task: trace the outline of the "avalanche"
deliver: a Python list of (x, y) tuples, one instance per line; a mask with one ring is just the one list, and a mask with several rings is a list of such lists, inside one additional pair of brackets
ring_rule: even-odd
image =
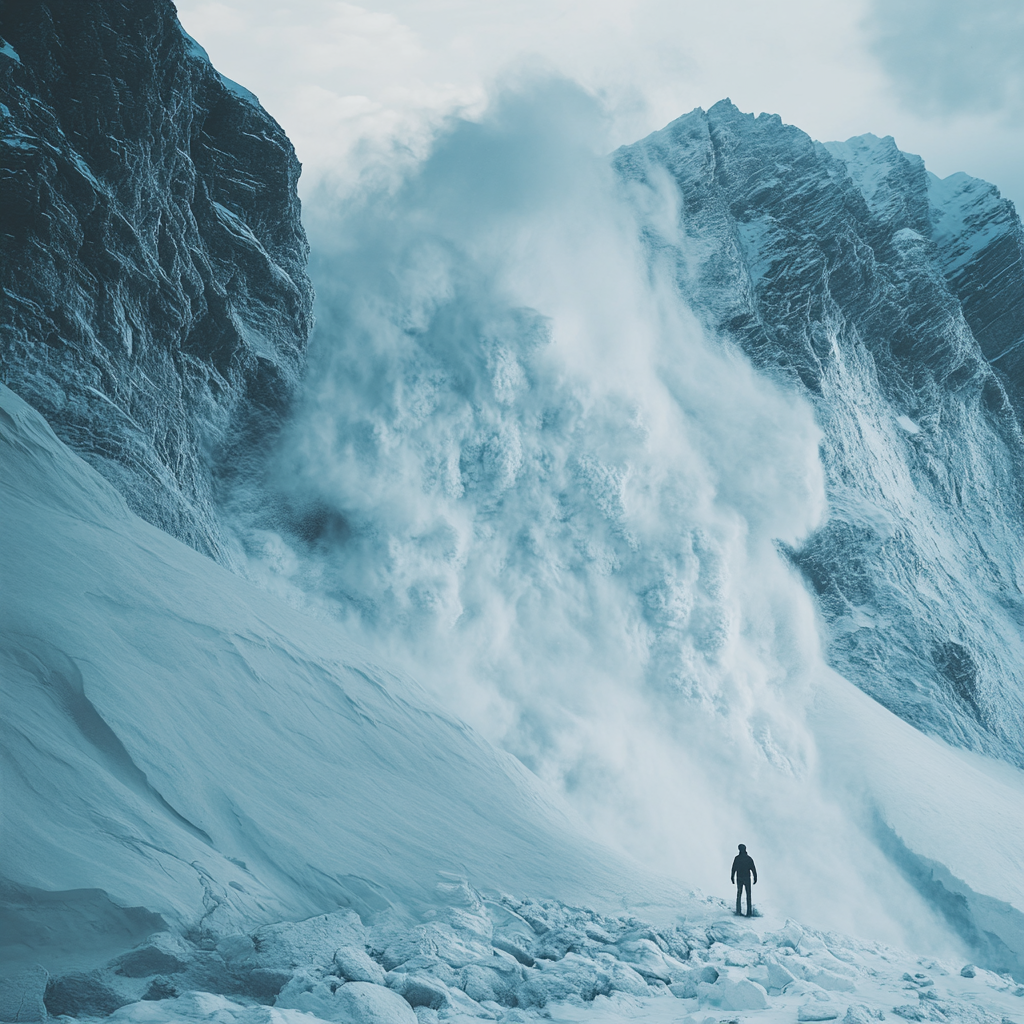
[[(305, 618), (132, 515), (114, 489), (59, 442), (39, 415), (5, 388), (0, 393), (6, 583), (3, 592), (5, 812), (5, 973), (0, 1010), (8, 1020), (41, 1020), (46, 1013), (136, 1021), (300, 1021), (297, 1011), (328, 1020), (362, 1022), (449, 1019), (676, 1019), (715, 1010), (781, 1020), (845, 1019), (854, 1024), (893, 1010), (908, 1019), (995, 1021), (1009, 1013), (1023, 987), (981, 968), (965, 979), (956, 960), (922, 958), (784, 922), (766, 899), (762, 917), (734, 925), (722, 900), (689, 894), (603, 848), (510, 756), (499, 753), (332, 627)], [(1020, 778), (918, 734), (837, 678), (816, 711), (838, 764), (853, 754), (877, 766), (872, 794), (912, 843), (935, 821), (965, 820), (949, 863), (977, 884), (1006, 879), (1020, 847), (1020, 820), (991, 823), (1021, 796)], [(1008, 940), (1020, 913), (993, 901)]]
[[(0, 60), (11, 126), (4, 166), (15, 198), (6, 246), (0, 427), (2, 864), (0, 878), (0, 1021), (107, 1018), (127, 1024), (428, 1024), (442, 1020), (664, 1021), (679, 1024), (910, 1021), (1021, 1024), (1024, 1005), (1024, 742), (1021, 679), (1023, 227), (994, 187), (959, 175), (940, 182), (887, 138), (821, 145), (775, 116), (745, 116), (725, 100), (608, 157), (600, 145), (600, 104), (569, 82), (531, 79), (500, 93), (479, 121), (451, 120), (428, 152), (340, 203), (325, 191), (310, 204), (319, 325), (307, 351), (312, 299), (291, 143), (254, 97), (222, 78), (179, 29), (171, 2), (16, 5)], [(740, 839), (759, 863), (755, 918), (730, 914), (727, 867)]]

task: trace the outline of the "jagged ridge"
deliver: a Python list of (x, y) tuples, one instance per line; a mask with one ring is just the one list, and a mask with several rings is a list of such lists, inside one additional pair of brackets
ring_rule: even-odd
[(681, 208), (682, 241), (670, 239), (652, 222), (646, 232), (653, 257), (667, 260), (683, 293), (710, 329), (736, 340), (763, 371), (789, 381), (815, 403), (830, 501), (830, 520), (803, 547), (787, 552), (809, 581), (827, 621), (830, 659), (838, 669), (889, 708), (925, 731), (1024, 764), (1024, 583), (1019, 575), (1024, 543), (1019, 523), (1024, 493), (1024, 450), (1020, 429), (1024, 319), (1024, 232), (1012, 206), (991, 186), (959, 174), (941, 181), (889, 140), (868, 136), (823, 146), (774, 115), (746, 115), (724, 100), (706, 112), (698, 109), (614, 156), (628, 187), (659, 190), (667, 173)]

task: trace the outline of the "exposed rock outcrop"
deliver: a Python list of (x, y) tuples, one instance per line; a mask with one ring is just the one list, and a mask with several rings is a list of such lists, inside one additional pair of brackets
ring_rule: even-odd
[(4, 102), (0, 163), (5, 210), (0, 226), (0, 343), (4, 381), (44, 414), (57, 433), (119, 488), (140, 515), (198, 549), (216, 556), (220, 539), (213, 497), (226, 468), (244, 465), (277, 426), (301, 371), (311, 320), (312, 290), (306, 275), (307, 248), (296, 192), (299, 166), (289, 139), (249, 93), (220, 76), (182, 30), (170, 0), (145, 0), (127, 5), (98, 0), (13, 1), (5, 5), (0, 73)]

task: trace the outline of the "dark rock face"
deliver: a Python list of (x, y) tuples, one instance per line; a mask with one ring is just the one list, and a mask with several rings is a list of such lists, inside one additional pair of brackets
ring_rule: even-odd
[(1024, 232), (1013, 208), (992, 186), (960, 174), (941, 181), (927, 172), (922, 161), (871, 135), (823, 146), (775, 116), (746, 116), (725, 100), (708, 111), (696, 110), (615, 156), (625, 187), (670, 196), (679, 209), (674, 238), (652, 219), (645, 230), (653, 258), (664, 261), (708, 329), (737, 341), (761, 369), (807, 396), (817, 408), (830, 507), (829, 519), (799, 550), (787, 551), (815, 592), (828, 626), (828, 655), (837, 669), (907, 721), (947, 739), (1024, 764), (1024, 444), (1020, 433), (1024, 379)]
[(1012, 203), (1001, 198), (994, 186), (961, 173), (942, 180), (929, 176), (931, 237), (939, 249), (939, 258), (944, 275), (961, 302), (963, 313), (986, 358), (997, 369), (1014, 403), (1019, 420), (1024, 418), (1024, 229)]
[(0, 226), (0, 339), (4, 382), (42, 412), (58, 434), (118, 487), (138, 514), (204, 552), (219, 553), (214, 494), (228, 472), (254, 458), (281, 418), (301, 371), (311, 319), (312, 291), (305, 271), (308, 252), (295, 189), (300, 169), (291, 145), (277, 123), (245, 91), (221, 78), (181, 29), (170, 0), (118, 4), (109, 0), (13, 0), (5, 5), (2, 30), (7, 45), (0, 57), (5, 121), (0, 153), (4, 213)]

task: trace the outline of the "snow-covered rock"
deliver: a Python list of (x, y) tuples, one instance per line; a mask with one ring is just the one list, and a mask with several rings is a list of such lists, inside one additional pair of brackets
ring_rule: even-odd
[(409, 1001), (386, 987), (366, 982), (341, 982), (337, 979), (324, 979), (305, 991), (294, 990), (290, 987), (280, 994), (275, 1006), (300, 1010), (320, 1020), (348, 1024), (415, 1024), (416, 1016)]
[(336, 950), (333, 961), (336, 974), (348, 981), (368, 982), (375, 984), (385, 984), (385, 972), (383, 968), (369, 957), (363, 948), (352, 946), (341, 946)]
[(763, 986), (743, 976), (726, 975), (719, 978), (712, 988), (716, 991), (708, 999), (728, 1010), (756, 1010), (765, 1009), (769, 1006), (767, 994)]
[(1024, 605), (1011, 568), (1024, 558), (1024, 534), (1014, 511), (1024, 498), (1020, 359), (1024, 358), (1024, 231), (1013, 207), (991, 186), (959, 174), (941, 182), (928, 174), (921, 158), (899, 152), (893, 140), (868, 136), (823, 146), (774, 115), (747, 116), (725, 100), (707, 111), (696, 110), (615, 155), (622, 178), (643, 195), (658, 196), (666, 173), (678, 204), (675, 224), (649, 223), (652, 260), (666, 262), (679, 287), (710, 329), (735, 339), (766, 374), (787, 379), (814, 403), (821, 430), (830, 509), (829, 521), (790, 557), (807, 578), (827, 621), (830, 660), (844, 675), (897, 714), (926, 732), (1024, 766), (1024, 642), (1019, 624)]

